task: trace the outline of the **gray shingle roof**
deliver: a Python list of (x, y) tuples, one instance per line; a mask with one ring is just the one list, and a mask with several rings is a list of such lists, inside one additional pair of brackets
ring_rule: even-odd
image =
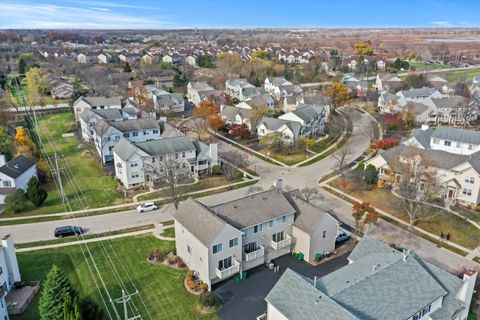
[(446, 109), (453, 108), (461, 108), (465, 107), (468, 103), (468, 101), (465, 97), (461, 96), (451, 96), (453, 97), (441, 98), (432, 98), (432, 102), (436, 105), (437, 108), (448, 108)]
[(316, 108), (310, 105), (306, 105), (304, 104), (300, 106), (295, 110), (291, 112), (303, 120), (307, 122), (311, 121), (316, 117), (320, 114), (319, 113), (316, 109)]
[(410, 133), (410, 138), (414, 137), (425, 149), (430, 149), (430, 140), (434, 129), (433, 128), (429, 128), (425, 130), (417, 129), (412, 130), (411, 135)]
[(109, 122), (110, 125), (118, 130), (123, 133), (128, 132), (148, 130), (152, 129), (156, 129), (160, 130), (159, 124), (155, 118), (142, 118), (138, 119), (133, 119), (121, 121)]
[(424, 87), (420, 88), (413, 88), (408, 90), (404, 90), (403, 93), (404, 96), (408, 98), (412, 98), (429, 97), (436, 91), (436, 89), (428, 87)]
[(333, 320), (355, 320), (359, 319), (351, 314), (341, 306), (331, 299), (326, 295), (316, 288), (307, 280), (298, 274), (288, 268), (266, 297), (265, 300), (272, 305), (283, 315), (290, 320), (310, 320), (314, 319)]
[(480, 144), (480, 131), (469, 130), (465, 129), (458, 128), (444, 127), (437, 127), (432, 134), (432, 138), (436, 138), (445, 140), (449, 140), (453, 141), (458, 142), (468, 143), (476, 145)]
[(122, 138), (113, 148), (113, 152), (124, 161), (127, 161), (131, 156), (133, 154), (138, 151), (138, 150), (133, 143), (132, 143), (126, 139)]
[(104, 97), (80, 97), (91, 106), (97, 106), (95, 107), (104, 106), (121, 105), (121, 97), (117, 96), (118, 97), (108, 97), (110, 98)]
[(214, 211), (222, 219), (237, 229), (242, 229), (274, 219), (295, 212), (295, 210), (285, 197), (282, 192), (278, 192), (274, 190), (270, 190), (251, 195), (211, 207), (210, 210)]
[(331, 104), (331, 100), (330, 97), (318, 95), (315, 95), (311, 96), (304, 96), (304, 103), (307, 104), (322, 106), (326, 106)]
[(294, 225), (296, 227), (310, 235), (316, 230), (319, 224), (323, 219), (330, 218), (336, 220), (328, 214), (328, 213), (322, 210), (315, 207), (298, 196), (291, 193), (289, 194), (285, 194), (290, 203), (294, 208), (296, 212), (295, 216)]
[(92, 110), (92, 112), (96, 114), (102, 118), (108, 121), (116, 121), (123, 120), (123, 116), (121, 110), (122, 109), (118, 109), (114, 108), (115, 109), (100, 109)]
[(252, 111), (252, 109), (241, 108), (234, 106), (230, 106), (226, 105), (228, 106), (224, 106), (222, 111), (221, 112), (222, 117), (227, 121), (234, 121), (237, 114), (241, 115), (244, 119), (249, 119), (251, 115)]
[(15, 158), (7, 162), (7, 163), (0, 167), (0, 172), (14, 179), (18, 177), (24, 173), (33, 166), (35, 165), (35, 161), (23, 155), (20, 155)]
[(188, 198), (187, 200), (180, 203), (178, 209), (174, 214), (174, 219), (178, 221), (181, 224), (200, 241), (203, 245), (208, 246), (226, 225), (226, 223), (216, 216), (202, 204), (192, 198)]
[(146, 153), (152, 156), (157, 156), (171, 154), (185, 151), (194, 150), (196, 149), (191, 139), (187, 136), (175, 136), (177, 137), (172, 137), (156, 140), (141, 142), (136, 143), (135, 146)]

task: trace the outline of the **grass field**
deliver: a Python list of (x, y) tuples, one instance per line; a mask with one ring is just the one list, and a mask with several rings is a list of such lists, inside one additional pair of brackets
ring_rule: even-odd
[(445, 72), (445, 73), (441, 72), (437, 73), (439, 76), (446, 77), (447, 80), (451, 82), (458, 82), (464, 80), (472, 80), (474, 76), (479, 76), (480, 74), (480, 68), (473, 68), (475, 69), (458, 70)]
[(449, 65), (441, 64), (428, 64), (421, 62), (413, 61), (410, 63), (411, 67), (415, 67), (417, 71), (430, 70), (447, 69), (451, 67)]
[[(77, 137), (70, 137), (66, 138), (62, 137), (63, 133), (71, 132), (74, 127), (73, 113), (62, 113), (43, 117), (38, 120), (41, 130), (34, 129), (34, 133), (41, 136), (45, 147), (44, 149), (52, 159), (55, 151), (64, 159), (58, 162), (63, 171), (62, 177), (67, 198), (74, 200), (74, 185), (78, 189), (85, 198), (85, 202), (90, 208), (116, 204), (120, 203), (123, 197), (121, 193), (116, 190), (118, 184), (112, 177), (106, 176), (102, 169), (97, 163), (94, 147), (81, 144)], [(44, 186), (48, 193), (48, 197), (42, 207), (37, 209), (32, 209), (20, 214), (6, 213), (2, 214), (2, 217), (15, 216), (24, 216), (57, 213), (66, 211), (62, 203), (59, 191), (57, 189), (54, 182), (49, 182)], [(81, 209), (76, 201), (72, 201), (72, 210)], [(66, 172), (71, 172), (72, 178), (67, 177)]]
[[(13, 103), (17, 106), (21, 106), (25, 103), (27, 103), (27, 101), (22, 99), (21, 97), (22, 95), (24, 99), (28, 99), (29, 93), (26, 81), (25, 79), (21, 81), (20, 89), (19, 92), (16, 92), (10, 88), (11, 93), (12, 91), (11, 99)], [(62, 99), (54, 100), (50, 95), (48, 96), (42, 96), (42, 100), (45, 105), (52, 104), (68, 103), (68, 99)]]
[[(198, 297), (191, 295), (184, 289), (183, 282), (185, 271), (179, 270), (161, 265), (152, 265), (146, 262), (147, 250), (159, 248), (166, 253), (174, 249), (174, 241), (161, 241), (151, 236), (139, 236), (119, 239), (111, 241), (112, 248), (103, 242), (111, 258), (116, 265), (122, 279), (124, 279), (127, 290), (133, 292), (133, 286), (128, 280), (121, 268), (120, 263), (130, 275), (134, 283), (145, 303), (145, 309), (138, 296), (134, 296), (133, 300), (144, 319), (150, 319), (145, 311), (147, 307), (152, 319), (180, 319), (219, 319), (215, 314), (203, 314), (196, 311), (198, 303)], [(21, 272), (25, 281), (39, 280), (43, 282), (48, 271), (54, 263), (58, 265), (68, 276), (82, 297), (90, 297), (102, 306), (101, 299), (96, 286), (96, 279), (92, 279), (79, 245), (65, 248), (17, 254)], [(120, 296), (120, 288), (112, 271), (107, 268), (106, 261), (99, 243), (88, 245), (101, 273), (110, 294), (113, 299)], [(24, 320), (39, 319), (38, 310), (39, 293), (23, 316), (10, 317), (15, 320)], [(117, 254), (112, 255), (113, 251)]]
[[(480, 230), (471, 224), (459, 217), (446, 211), (429, 206), (425, 208), (428, 209), (427, 216), (440, 210), (440, 214), (434, 217), (425, 219), (418, 222), (415, 226), (439, 236), (441, 232), (452, 234), (451, 241), (467, 248), (472, 249), (476, 248), (480, 242)], [(402, 210), (399, 205), (399, 199), (388, 191), (381, 188), (376, 188), (370, 191), (359, 190), (349, 191), (345, 193), (362, 200), (368, 202), (377, 208), (382, 210), (407, 222), (409, 221), (407, 213)], [(338, 188), (338, 179), (331, 182), (331, 185)]]

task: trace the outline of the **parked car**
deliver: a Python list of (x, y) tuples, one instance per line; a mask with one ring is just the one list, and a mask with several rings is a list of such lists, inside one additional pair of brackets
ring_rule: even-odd
[(54, 234), (55, 237), (60, 238), (66, 237), (69, 236), (75, 236), (79, 235), (83, 233), (83, 229), (81, 227), (77, 226), (63, 226), (55, 229)]
[(140, 205), (136, 208), (137, 212), (141, 213), (144, 212), (156, 210), (159, 208), (152, 202), (147, 202)]
[(348, 231), (340, 227), (336, 237), (335, 242), (338, 243), (348, 240), (351, 236), (351, 233)]

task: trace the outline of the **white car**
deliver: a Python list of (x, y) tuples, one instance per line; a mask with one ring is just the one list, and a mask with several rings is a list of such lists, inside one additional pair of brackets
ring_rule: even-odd
[(337, 243), (339, 243), (347, 240), (351, 237), (351, 233), (348, 231), (342, 228), (339, 228), (335, 241)]
[(140, 205), (136, 208), (137, 212), (141, 213), (144, 212), (156, 210), (159, 208), (152, 202), (147, 202)]

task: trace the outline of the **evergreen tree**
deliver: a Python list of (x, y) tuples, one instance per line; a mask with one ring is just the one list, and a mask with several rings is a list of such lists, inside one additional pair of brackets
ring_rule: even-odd
[(371, 164), (370, 164), (366, 167), (364, 177), (366, 183), (371, 186), (378, 182), (378, 173), (376, 169), (376, 167)]
[(20, 57), (18, 64), (18, 72), (21, 74), (25, 74), (27, 66), (25, 59), (21, 58)]
[(40, 207), (46, 199), (48, 195), (46, 191), (42, 189), (39, 181), (37, 177), (33, 176), (29, 181), (27, 187), (26, 195), (27, 199), (31, 201), (36, 207)]
[(80, 311), (80, 309), (76, 296), (73, 300), (71, 296), (67, 296), (67, 297), (64, 304), (64, 320), (82, 320), (82, 317)]
[(133, 72), (132, 71), (130, 64), (127, 62), (126, 62), (123, 67), (123, 71), (127, 73), (129, 72)]
[(75, 297), (75, 291), (64, 272), (55, 265), (53, 265), (48, 274), (44, 283), (42, 292), (40, 297), (39, 306), (40, 320), (64, 320), (64, 309), (65, 301), (69, 298)]
[(7, 127), (1, 126), (0, 127), (0, 154), (4, 154), (9, 161), (12, 157), (13, 151), (13, 147), (12, 138), (9, 136)]

